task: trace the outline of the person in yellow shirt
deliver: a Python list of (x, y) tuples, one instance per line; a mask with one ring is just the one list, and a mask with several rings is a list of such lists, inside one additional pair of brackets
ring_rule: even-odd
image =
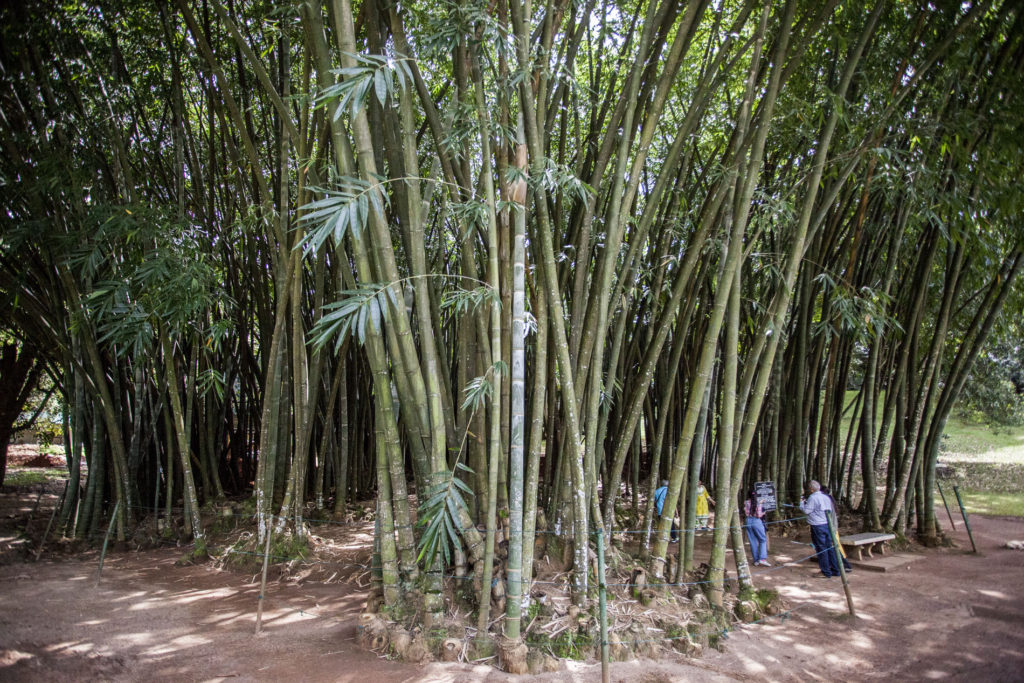
[(699, 480), (696, 495), (696, 508), (697, 528), (701, 530), (709, 530), (708, 524), (710, 515), (709, 510), (709, 505), (714, 506), (715, 502), (708, 493), (701, 480)]

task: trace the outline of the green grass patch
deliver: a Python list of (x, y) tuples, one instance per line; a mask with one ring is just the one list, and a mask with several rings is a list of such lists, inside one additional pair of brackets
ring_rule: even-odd
[(943, 455), (948, 455), (956, 459), (971, 459), (978, 458), (994, 462), (1024, 463), (1024, 427), (1011, 427), (970, 422), (951, 417), (945, 427), (943, 439), (940, 447)]
[[(999, 493), (984, 491), (961, 490), (960, 493), (968, 514), (976, 514), (1006, 516), (1024, 517), (1024, 493)], [(946, 497), (952, 506), (956, 506), (955, 497)], [(954, 510), (954, 519), (957, 514)]]
[[(239, 539), (222, 554), (227, 564), (244, 571), (258, 571), (262, 566), (265, 547), (263, 543), (259, 543), (254, 534)], [(269, 565), (275, 565), (308, 558), (310, 550), (305, 540), (297, 537), (290, 533), (272, 535), (269, 550)]]
[(67, 477), (67, 471), (62, 468), (31, 468), (9, 467), (4, 478), (4, 487), (17, 487), (36, 486), (53, 481), (63, 482)]
[(947, 424), (941, 446), (939, 461), (952, 467), (952, 478), (941, 481), (950, 507), (956, 507), (955, 495), (952, 490), (954, 484), (958, 485), (968, 514), (979, 514), (1024, 517), (1024, 428), (984, 424), (952, 416)]
[(526, 639), (528, 645), (532, 647), (549, 650), (554, 656), (564, 659), (585, 660), (592, 652), (595, 642), (593, 634), (571, 628), (563, 631), (553, 639), (543, 633), (533, 633), (528, 635)]
[(45, 472), (32, 470), (12, 470), (7, 472), (4, 481), (4, 486), (16, 487), (31, 486), (45, 483), (47, 479)]
[(955, 461), (950, 463), (954, 474), (951, 483), (942, 482), (944, 489), (951, 493), (953, 484), (959, 485), (962, 491), (967, 490), (999, 494), (1019, 494), (1024, 493), (1024, 464), (1015, 464)]
[[(943, 461), (948, 456), (952, 458), (974, 459), (978, 457), (983, 460), (991, 462), (1014, 462), (1024, 464), (1024, 426), (1001, 425), (968, 418), (954, 410), (945, 424), (943, 438), (940, 447)], [(857, 390), (847, 390), (845, 396), (845, 406), (849, 409), (844, 414), (842, 421), (841, 435), (844, 441), (851, 428), (851, 419), (854, 414), (852, 406), (857, 396)], [(885, 396), (884, 392), (879, 396), (876, 417), (876, 424), (881, 420)]]

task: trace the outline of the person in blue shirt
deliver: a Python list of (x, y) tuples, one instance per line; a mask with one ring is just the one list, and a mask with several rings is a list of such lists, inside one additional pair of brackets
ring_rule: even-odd
[(807, 516), (811, 531), (813, 545), (817, 553), (817, 557), (822, 578), (830, 578), (840, 574), (833, 541), (830, 536), (826, 512), (833, 509), (830, 498), (822, 493), (819, 482), (811, 480), (808, 485), (810, 494), (806, 499), (801, 498), (800, 508)]
[[(839, 558), (843, 563), (845, 571), (848, 573), (854, 571), (839, 540), (838, 529), (836, 529), (834, 535), (834, 544), (839, 553)], [(838, 515), (836, 502), (827, 486), (821, 486), (821, 493), (828, 497), (834, 514), (836, 524), (838, 524)]]
[[(654, 501), (658, 517), (662, 516), (665, 499), (667, 495), (669, 480), (661, 480), (661, 486), (656, 489), (654, 493)], [(673, 519), (671, 537), (672, 542), (678, 541), (678, 527), (675, 522), (673, 514)]]

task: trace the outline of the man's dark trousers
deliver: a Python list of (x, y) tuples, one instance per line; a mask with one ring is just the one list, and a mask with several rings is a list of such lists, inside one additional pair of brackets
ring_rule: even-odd
[(827, 576), (839, 576), (839, 569), (836, 560), (834, 545), (829, 533), (829, 528), (827, 524), (821, 525), (811, 525), (812, 542), (814, 547), (817, 552), (817, 558), (821, 572)]

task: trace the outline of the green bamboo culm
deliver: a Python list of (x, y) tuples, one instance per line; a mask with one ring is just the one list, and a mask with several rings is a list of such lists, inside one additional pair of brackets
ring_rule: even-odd
[(603, 528), (599, 526), (596, 533), (597, 537), (598, 580), (599, 584), (599, 609), (600, 623), (602, 683), (606, 683), (610, 680), (609, 667), (609, 650), (607, 616), (607, 603), (605, 573), (605, 559), (604, 536)]
[[(525, 211), (516, 211), (513, 219), (512, 282), (511, 366), (509, 464), (509, 552), (507, 564), (507, 594), (505, 628), (505, 636), (514, 641), (520, 637), (523, 596), (523, 557), (524, 545), (532, 552), (532, 539), (528, 545), (524, 540), (524, 498), (525, 416), (525, 336), (525, 304), (526, 294), (525, 271)], [(518, 128), (519, 142), (516, 153), (517, 166), (522, 176), (511, 189), (511, 200), (521, 205), (525, 203), (527, 190), (525, 178), (527, 155), (521, 118)]]

